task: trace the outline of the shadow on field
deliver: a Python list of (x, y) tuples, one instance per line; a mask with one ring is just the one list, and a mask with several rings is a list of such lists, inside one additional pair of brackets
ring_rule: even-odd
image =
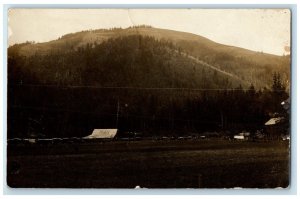
[(8, 145), (7, 170), (7, 182), (10, 187), (61, 188), (133, 188), (137, 186), (149, 188), (231, 188), (235, 187), (252, 188), (265, 188), (288, 187), (290, 172), (290, 155), (288, 142), (238, 142), (220, 141), (187, 140), (183, 141), (143, 141), (84, 143), (41, 145), (36, 144), (28, 145)]

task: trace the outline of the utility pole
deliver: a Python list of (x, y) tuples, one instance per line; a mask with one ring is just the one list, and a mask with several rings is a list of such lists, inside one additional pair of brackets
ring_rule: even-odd
[(118, 125), (119, 111), (119, 100), (118, 98), (117, 109), (117, 114), (116, 123), (116, 127), (118, 130)]

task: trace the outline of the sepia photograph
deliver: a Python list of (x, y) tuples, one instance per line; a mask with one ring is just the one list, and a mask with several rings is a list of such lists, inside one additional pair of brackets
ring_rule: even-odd
[(7, 132), (6, 182), (10, 188), (82, 188), (167, 189), (174, 188), (213, 189), (251, 188), (262, 189), (288, 189), (291, 183), (291, 9), (283, 8), (204, 9), (200, 8), (185, 9), (80, 8), (9, 8), (7, 19)]

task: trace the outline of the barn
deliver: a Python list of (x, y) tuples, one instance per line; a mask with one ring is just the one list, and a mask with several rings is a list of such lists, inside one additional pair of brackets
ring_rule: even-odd
[(267, 137), (270, 139), (277, 139), (281, 137), (281, 134), (285, 134), (286, 133), (285, 131), (284, 124), (285, 118), (283, 117), (276, 117), (269, 119), (265, 124), (265, 128)]
[(116, 136), (118, 129), (94, 129), (92, 133), (92, 134), (89, 135), (85, 137), (82, 138), (86, 139), (112, 139)]

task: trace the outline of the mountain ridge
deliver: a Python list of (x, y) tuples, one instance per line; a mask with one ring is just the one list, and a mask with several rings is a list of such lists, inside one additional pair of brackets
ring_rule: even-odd
[(119, 28), (115, 28), (108, 30), (102, 29), (78, 32), (76, 33), (67, 34), (55, 40), (43, 43), (16, 45), (12, 46), (8, 49), (9, 55), (17, 54), (28, 57), (38, 54), (42, 54), (46, 55), (55, 51), (62, 52), (72, 50), (76, 50), (88, 44), (94, 45), (103, 43), (103, 42), (113, 38), (124, 37), (132, 35), (137, 35), (154, 37), (156, 40), (160, 40), (171, 43), (177, 47), (182, 52), (198, 60), (214, 67), (217, 71), (221, 71), (231, 75), (249, 83), (253, 84), (258, 88), (270, 88), (272, 80), (272, 74), (276, 72), (280, 72), (287, 88), (289, 85), (289, 79), (290, 73), (289, 69), (290, 61), (290, 56), (280, 56), (257, 52), (242, 48), (220, 44), (201, 36), (191, 33), (156, 28), (145, 26), (140, 26), (123, 29)]

